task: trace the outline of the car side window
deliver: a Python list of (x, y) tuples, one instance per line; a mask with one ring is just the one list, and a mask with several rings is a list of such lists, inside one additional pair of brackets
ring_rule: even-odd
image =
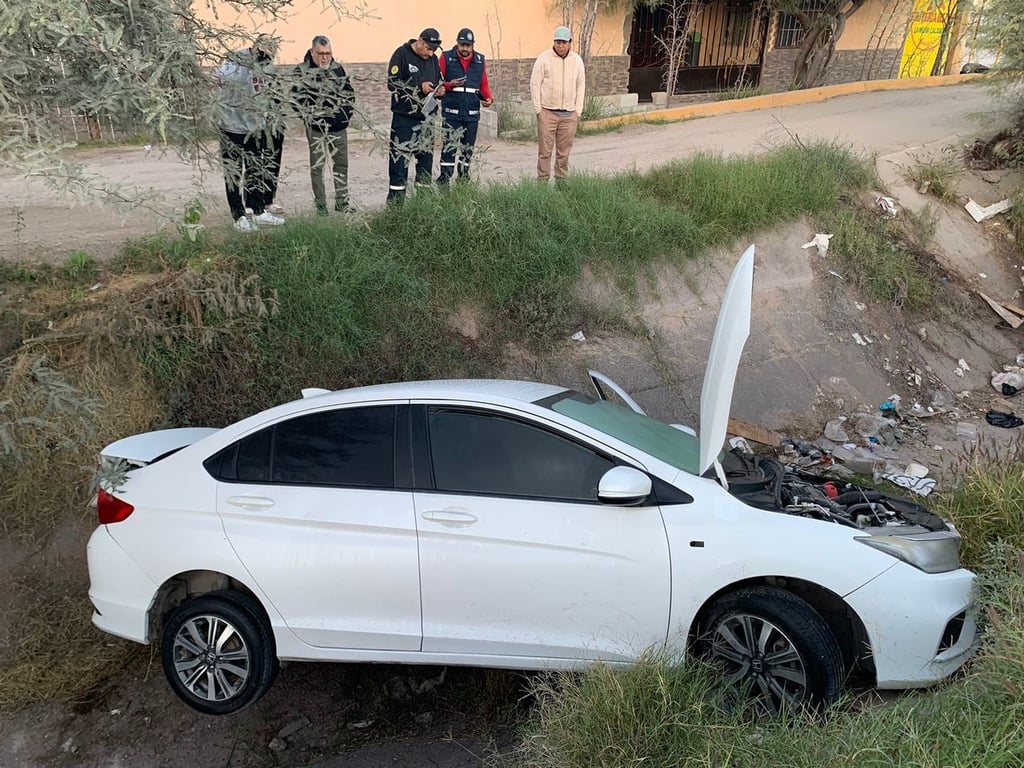
[(395, 406), (373, 406), (371, 407), (338, 409), (299, 416), (279, 423), (246, 437), (207, 460), (205, 464), (208, 471), (219, 480), (240, 482), (390, 488), (395, 485)]
[(435, 489), (447, 492), (547, 498), (560, 500), (596, 502), (598, 482), (603, 474), (614, 466), (614, 462), (589, 448), (545, 429), (502, 415), (432, 407), (427, 418)]

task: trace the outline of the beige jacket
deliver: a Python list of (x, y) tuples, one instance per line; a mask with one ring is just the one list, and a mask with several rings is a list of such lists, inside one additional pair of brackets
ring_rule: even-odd
[(542, 109), (568, 110), (581, 114), (584, 108), (585, 90), (585, 74), (583, 60), (576, 52), (570, 51), (563, 60), (551, 48), (539, 55), (534, 65), (531, 78), (531, 95), (535, 113), (539, 114)]

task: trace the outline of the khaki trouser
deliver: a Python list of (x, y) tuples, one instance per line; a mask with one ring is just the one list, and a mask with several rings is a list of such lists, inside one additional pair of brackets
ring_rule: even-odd
[(319, 211), (327, 211), (327, 202), (324, 175), (327, 158), (331, 159), (333, 175), (334, 208), (339, 211), (343, 210), (349, 205), (348, 184), (348, 151), (346, 130), (326, 132), (307, 126), (307, 137), (309, 146), (311, 181), (316, 206)]
[(555, 169), (554, 174), (556, 179), (565, 178), (568, 174), (568, 160), (574, 141), (579, 116), (575, 111), (564, 117), (552, 110), (542, 109), (538, 116), (538, 156), (537, 171), (539, 180), (547, 180), (551, 173), (551, 157), (553, 148), (555, 155)]

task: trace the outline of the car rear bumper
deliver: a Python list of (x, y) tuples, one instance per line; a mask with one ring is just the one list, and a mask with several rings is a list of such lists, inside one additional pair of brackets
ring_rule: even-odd
[(87, 555), (90, 579), (89, 597), (95, 609), (92, 618), (93, 624), (105, 632), (140, 643), (148, 643), (148, 611), (158, 588), (113, 539), (105, 526), (99, 526), (91, 536), (87, 548)]
[(924, 687), (946, 678), (964, 664), (974, 652), (977, 630), (973, 595), (975, 576), (965, 569), (939, 574), (928, 574), (902, 563), (898, 564), (844, 598), (863, 620), (871, 645), (878, 689), (898, 689)]

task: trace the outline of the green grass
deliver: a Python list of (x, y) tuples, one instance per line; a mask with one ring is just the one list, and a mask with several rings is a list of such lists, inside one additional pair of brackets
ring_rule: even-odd
[(879, 218), (875, 212), (849, 207), (838, 207), (818, 215), (820, 227), (817, 231), (834, 234), (828, 250), (829, 266), (855, 285), (866, 298), (916, 312), (929, 312), (941, 284), (939, 272), (933, 258), (917, 244), (909, 241), (897, 222)]
[(943, 153), (935, 157), (922, 160), (915, 158), (915, 165), (902, 168), (902, 175), (907, 182), (914, 185), (922, 194), (929, 194), (947, 202), (955, 202), (957, 198), (957, 178), (963, 170), (963, 161), (952, 149), (946, 149)]

